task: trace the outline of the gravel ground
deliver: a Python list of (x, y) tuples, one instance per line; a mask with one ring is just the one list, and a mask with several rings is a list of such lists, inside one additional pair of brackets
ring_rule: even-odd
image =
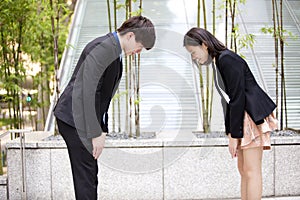
[[(200, 133), (195, 133), (196, 137), (199, 138), (213, 138), (226, 137), (226, 134), (223, 132), (218, 132), (206, 133), (202, 133), (198, 132)], [(271, 137), (276, 136), (300, 136), (300, 134), (295, 131), (289, 130), (283, 130), (281, 131), (272, 131), (271, 133)]]
[[(193, 134), (195, 134), (197, 138), (222, 138), (226, 137), (225, 133), (223, 132), (219, 132), (205, 133), (197, 132)], [(298, 132), (290, 130), (283, 130), (281, 131), (274, 131), (271, 133), (271, 137), (278, 136), (290, 137), (291, 136), (300, 136), (300, 135)], [(128, 134), (124, 133), (118, 133), (112, 132), (107, 135), (107, 138), (110, 139), (114, 140), (121, 139), (128, 139), (130, 138)], [(140, 135), (139, 139), (148, 139), (155, 138), (155, 133), (153, 132), (147, 132), (145, 133), (141, 133), (141, 137)], [(47, 138), (44, 139), (44, 141), (58, 140), (62, 140), (62, 137), (59, 135), (55, 135), (57, 136), (51, 136)]]
[[(113, 133), (108, 133), (107, 136), (108, 139), (116, 140), (119, 139), (130, 139), (129, 135), (125, 133), (119, 133), (111, 132)], [(155, 138), (156, 136), (155, 132), (144, 132), (146, 133), (141, 133), (141, 137), (140, 135), (139, 139), (148, 139)], [(62, 139), (61, 135), (53, 135), (49, 137), (44, 139), (43, 141), (51, 141), (62, 140), (63, 138)], [(136, 138), (135, 136), (132, 138)]]

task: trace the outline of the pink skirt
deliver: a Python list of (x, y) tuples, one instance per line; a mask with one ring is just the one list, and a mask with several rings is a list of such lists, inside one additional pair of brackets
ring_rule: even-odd
[(243, 133), (243, 138), (240, 139), (240, 149), (245, 149), (259, 147), (263, 147), (264, 150), (268, 150), (271, 149), (271, 145), (270, 132), (277, 129), (278, 123), (278, 122), (273, 113), (264, 119), (264, 123), (257, 125), (254, 122), (248, 114), (246, 111), (244, 116)]

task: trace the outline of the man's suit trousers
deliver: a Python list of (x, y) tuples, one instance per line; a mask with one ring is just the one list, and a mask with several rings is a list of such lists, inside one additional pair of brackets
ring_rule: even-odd
[(74, 186), (75, 190), (75, 194), (76, 200), (97, 200), (97, 191), (98, 179), (97, 175), (98, 173), (98, 169), (97, 160), (95, 160), (90, 152), (86, 148), (81, 141), (78, 135), (76, 128), (73, 127), (58, 119), (57, 118), (57, 123), (59, 131), (66, 143), (69, 155), (73, 177)]

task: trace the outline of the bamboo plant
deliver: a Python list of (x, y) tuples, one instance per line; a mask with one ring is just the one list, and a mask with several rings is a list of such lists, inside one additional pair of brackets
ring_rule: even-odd
[[(53, 62), (57, 68), (59, 62), (60, 56), (63, 50), (68, 28), (68, 23), (70, 15), (65, 8), (66, 4), (62, 2), (54, 1), (52, 3), (53, 8), (60, 7), (59, 12), (50, 9), (50, 1), (41, 1), (15, 0), (17, 1), (7, 0), (1, 4), (0, 31), (1, 55), (0, 60), (1, 68), (0, 73), (3, 89), (6, 91), (5, 100), (7, 102), (9, 119), (13, 121), (9, 128), (23, 128), (24, 120), (25, 115), (22, 115), (24, 109), (28, 109), (29, 104), (25, 102), (24, 98), (27, 94), (22, 86), (25, 82), (25, 77), (32, 77), (33, 81), (28, 91), (33, 99), (30, 103), (30, 111), (37, 111), (37, 116), (32, 114), (28, 117), (35, 120), (33, 129), (42, 130), (48, 110), (49, 109), (51, 92), (50, 83), (55, 76)], [(35, 76), (27, 74), (27, 67), (34, 64), (36, 68), (40, 67), (39, 71)], [(53, 27), (61, 31), (53, 33), (51, 27), (52, 22), (61, 24)], [(55, 49), (56, 60), (52, 60), (54, 52), (53, 42), (55, 38), (57, 39)], [(36, 95), (30, 92), (35, 90), (38, 91)], [(49, 16), (53, 16), (51, 20)]]
[[(113, 130), (116, 131), (116, 124), (118, 124), (118, 132), (121, 132), (121, 119), (120, 115), (121, 111), (121, 104), (120, 99), (125, 93), (125, 111), (126, 115), (125, 120), (125, 132), (130, 136), (128, 137), (133, 137), (133, 129), (136, 137), (140, 137), (140, 121), (139, 114), (140, 110), (139, 103), (140, 93), (139, 95), (140, 72), (140, 55), (133, 56), (129, 56), (125, 57), (125, 67), (124, 65), (125, 71), (125, 88), (126, 92), (120, 93), (119, 89), (113, 99), (113, 107), (112, 105), (113, 113)], [(117, 4), (117, 0), (114, 0), (114, 7), (115, 31), (117, 28), (117, 10), (121, 8), (125, 8), (125, 20), (129, 18), (134, 15), (138, 15), (141, 14), (142, 6), (142, 0), (139, 1), (139, 9), (133, 12), (133, 6), (138, 0), (126, 0), (124, 4)], [(118, 123), (115, 122), (115, 103), (117, 100), (118, 112)], [(109, 1), (107, 1), (107, 5), (109, 6)]]
[[(245, 4), (245, 0), (224, 0), (223, 3), (226, 4), (220, 8), (225, 9), (225, 44), (227, 47), (228, 39), (230, 38), (230, 48), (234, 50), (236, 53), (241, 49), (245, 47), (253, 47), (254, 39), (254, 35), (248, 34), (243, 35), (239, 33), (238, 24), (236, 24), (237, 7), (239, 3), (241, 4)], [(210, 71), (211, 67), (207, 66), (203, 69), (200, 65), (199, 70), (199, 77), (200, 99), (202, 119), (202, 125), (204, 133), (210, 132), (212, 115), (213, 89), (214, 91), (213, 75)], [(205, 0), (198, 0), (197, 11), (197, 26), (200, 27), (200, 23), (201, 11), (203, 16), (203, 28), (207, 30), (207, 22), (206, 5)], [(213, 0), (212, 5), (212, 23), (212, 32), (215, 36), (216, 24), (216, 4), (215, 0)], [(227, 35), (229, 25), (228, 24), (229, 19), (231, 21), (231, 25), (230, 32), (231, 32), (230, 37)], [(203, 80), (205, 76), (206, 80)]]
[[(296, 38), (292, 33), (288, 31), (283, 28), (283, 15), (282, 8), (283, 10), (282, 0), (272, 0), (272, 15), (273, 27), (264, 27), (260, 29), (264, 33), (269, 33), (273, 35), (274, 41), (274, 53), (275, 65), (274, 63), (275, 71), (276, 97), (276, 104), (281, 106), (276, 110), (276, 117), (280, 119), (280, 130), (283, 130), (284, 128), (288, 128), (287, 114), (286, 95), (285, 77), (284, 54), (284, 49), (285, 41), (287, 37)], [(281, 88), (279, 93), (279, 87)], [(280, 103), (279, 101), (280, 98)]]
[[(199, 82), (200, 96), (202, 116), (202, 122), (203, 132), (206, 133), (210, 132), (211, 124), (212, 110), (213, 90), (213, 77), (210, 73), (210, 68), (207, 64), (206, 66), (204, 71), (202, 66), (198, 66), (199, 74)], [(206, 6), (205, 0), (202, 0), (203, 23), (204, 30), (205, 29), (207, 29)], [(198, 0), (197, 13), (197, 27), (200, 27), (201, 5), (201, 4), (200, 0)], [(204, 80), (204, 72), (205, 70), (205, 76), (206, 80)], [(215, 15), (212, 16), (215, 17)]]

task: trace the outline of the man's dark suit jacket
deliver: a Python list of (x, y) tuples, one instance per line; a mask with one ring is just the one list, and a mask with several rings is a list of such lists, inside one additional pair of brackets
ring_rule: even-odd
[(264, 118), (271, 114), (276, 107), (275, 103), (271, 99), (260, 87), (257, 83), (247, 64), (245, 60), (233, 52), (227, 49), (222, 52), (216, 59), (216, 64), (224, 83), (226, 93), (227, 93), (230, 99), (229, 103), (227, 106), (225, 118), (225, 122), (226, 134), (230, 133), (233, 138), (243, 138), (243, 126), (244, 112), (246, 111), (251, 117), (253, 121), (257, 124), (261, 123)]
[(120, 81), (122, 74), (122, 64), (120, 57), (122, 51), (119, 42), (111, 32), (90, 42), (84, 49), (75, 68), (69, 83), (60, 97), (54, 109), (54, 116), (80, 131), (81, 137), (92, 138), (98, 137), (104, 132), (108, 132), (107, 122), (108, 118), (107, 112), (109, 107), (110, 102), (115, 93)]

